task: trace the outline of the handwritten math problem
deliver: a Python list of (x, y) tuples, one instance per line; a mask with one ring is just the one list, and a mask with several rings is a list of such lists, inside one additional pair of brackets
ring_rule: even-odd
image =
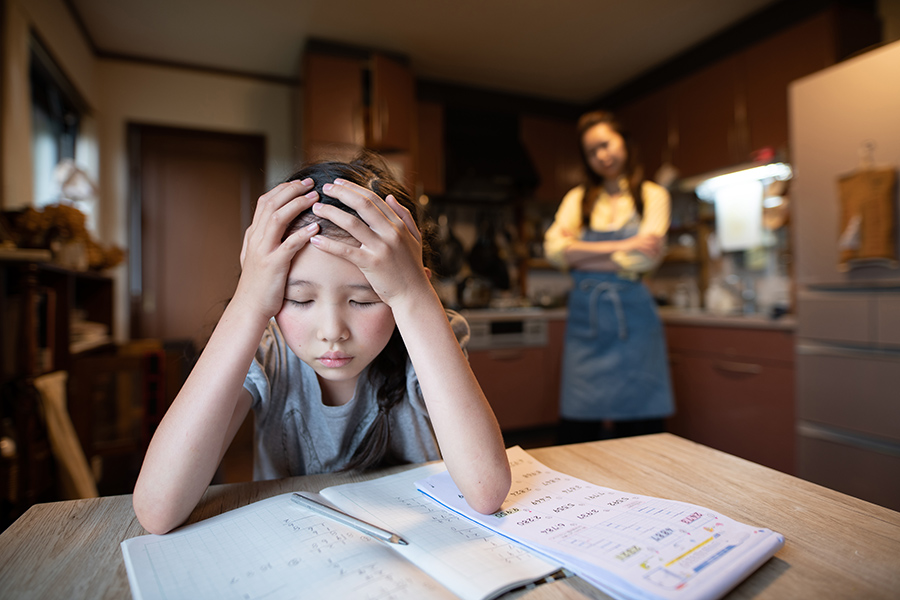
[(220, 525), (179, 535), (149, 536), (139, 550), (146, 555), (158, 586), (157, 598), (226, 598), (279, 600), (299, 597), (365, 597), (400, 600), (427, 597), (450, 598), (455, 597), (392, 552), (381, 543), (317, 515), (304, 514), (294, 508), (282, 497), (256, 504), (237, 519)]

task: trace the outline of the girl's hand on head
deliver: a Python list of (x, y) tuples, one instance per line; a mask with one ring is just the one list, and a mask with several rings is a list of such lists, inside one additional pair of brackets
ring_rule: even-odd
[(301, 181), (293, 181), (280, 184), (259, 198), (251, 225), (245, 232), (240, 258), (242, 271), (235, 298), (245, 302), (248, 308), (267, 318), (273, 316), (280, 310), (283, 303), (286, 280), (292, 258), (318, 230), (317, 224), (298, 230), (282, 242), (287, 226), (302, 212), (319, 200), (312, 179)]
[(360, 245), (329, 239), (322, 236), (314, 236), (309, 242), (321, 250), (350, 261), (360, 269), (381, 299), (389, 305), (394, 304), (407, 293), (413, 293), (429, 285), (422, 258), (422, 236), (409, 210), (404, 207), (391, 195), (383, 199), (369, 189), (338, 178), (333, 184), (326, 184), (323, 188), (329, 195), (357, 211), (363, 221), (336, 207), (319, 203), (312, 206), (315, 214), (331, 221), (351, 234)]

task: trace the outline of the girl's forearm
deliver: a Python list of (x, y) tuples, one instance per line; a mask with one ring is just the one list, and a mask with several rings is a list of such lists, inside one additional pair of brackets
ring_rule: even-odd
[(410, 298), (408, 308), (393, 307), (396, 321), (410, 355), (448, 471), (471, 507), (483, 513), (495, 512), (508, 494), (511, 478), (502, 436), (494, 414), (477, 381), (447, 319), (445, 312), (432, 288), (428, 286), (415, 300)]
[(186, 520), (208, 486), (228, 445), (247, 412), (248, 403), (239, 403), (245, 377), (268, 319), (250, 319), (237, 303), (232, 302), (226, 309), (196, 365), (157, 429), (146, 454), (134, 492), (134, 509), (141, 523), (151, 533), (165, 533)]

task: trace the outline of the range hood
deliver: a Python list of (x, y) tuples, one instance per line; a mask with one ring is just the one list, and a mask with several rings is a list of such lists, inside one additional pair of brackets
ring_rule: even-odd
[(513, 200), (534, 190), (539, 183), (539, 177), (530, 157), (520, 138), (518, 114), (448, 107), (445, 112), (445, 160), (446, 192), (441, 197), (448, 201), (481, 202), (503, 202)]

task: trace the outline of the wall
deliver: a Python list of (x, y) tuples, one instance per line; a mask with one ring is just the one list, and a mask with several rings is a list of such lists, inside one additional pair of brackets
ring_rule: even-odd
[[(126, 127), (129, 122), (227, 132), (265, 135), (266, 141), (266, 183), (273, 184), (289, 174), (294, 166), (292, 114), (294, 90), (289, 86), (235, 77), (144, 65), (112, 60), (100, 60), (99, 69), (102, 90), (101, 103), (103, 109), (97, 119), (101, 152), (100, 192), (107, 201), (101, 219), (101, 234), (104, 239), (124, 247), (127, 242), (128, 216), (128, 176)], [(127, 332), (128, 316), (128, 291), (123, 266), (117, 270), (116, 332), (119, 339)]]
[(33, 193), (31, 155), (30, 149), (31, 121), (30, 91), (28, 79), (29, 71), (29, 31), (33, 30), (56, 59), (77, 92), (89, 106), (94, 107), (97, 88), (94, 77), (94, 60), (90, 49), (62, 2), (58, 0), (5, 0), (3, 47), (2, 126), (0, 130), (2, 137), (2, 178), (3, 185), (0, 207), (7, 209), (21, 208), (30, 204)]
[[(7, 0), (4, 42), (2, 135), (3, 139), (3, 190), (0, 206), (7, 210), (28, 205), (32, 196), (30, 149), (31, 120), (28, 86), (28, 29), (35, 31), (93, 112), (86, 123), (86, 136), (75, 159), (89, 168), (100, 186), (98, 234), (101, 243), (127, 247), (128, 167), (126, 128), (129, 122), (237, 133), (263, 135), (266, 139), (266, 181), (273, 184), (290, 173), (295, 161), (295, 87), (267, 81), (124, 61), (96, 58), (62, 0)], [(114, 333), (117, 340), (128, 339), (128, 293), (125, 266), (119, 266), (110, 273), (116, 280), (115, 322)]]

